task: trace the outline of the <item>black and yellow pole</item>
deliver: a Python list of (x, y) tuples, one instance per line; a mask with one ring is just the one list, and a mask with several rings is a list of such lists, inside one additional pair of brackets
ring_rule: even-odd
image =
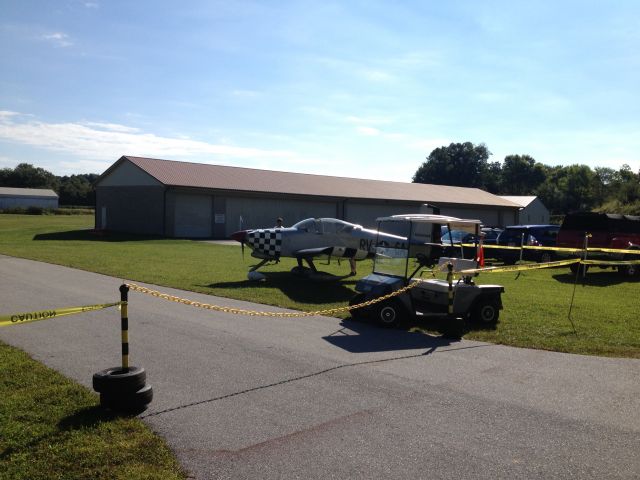
[(128, 295), (129, 287), (124, 284), (119, 287), (121, 298), (121, 319), (122, 353), (122, 372), (129, 372), (129, 350), (128, 327)]
[(448, 289), (448, 315), (451, 321), (453, 317), (453, 301), (454, 297), (453, 290), (453, 264), (450, 262), (448, 262), (447, 267), (448, 271), (447, 275)]

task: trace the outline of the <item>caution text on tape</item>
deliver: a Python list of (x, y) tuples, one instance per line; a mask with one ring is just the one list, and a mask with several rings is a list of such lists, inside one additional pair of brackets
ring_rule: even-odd
[(120, 306), (123, 302), (115, 302), (115, 303), (81, 306), (58, 309), (50, 309), (6, 315), (0, 315), (0, 327), (51, 319), (63, 316), (78, 314), (86, 312), (108, 308), (116, 306)]

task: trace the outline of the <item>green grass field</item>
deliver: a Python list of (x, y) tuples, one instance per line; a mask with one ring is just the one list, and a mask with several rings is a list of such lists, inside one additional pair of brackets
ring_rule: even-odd
[[(338, 282), (313, 282), (295, 277), (288, 272), (296, 264), (292, 258), (260, 269), (267, 275), (267, 282), (251, 282), (246, 279), (247, 268), (256, 262), (246, 250), (243, 260), (239, 246), (227, 246), (195, 241), (138, 237), (112, 234), (106, 237), (93, 237), (89, 231), (93, 224), (93, 217), (0, 215), (0, 253), (43, 261), (101, 273), (133, 281), (142, 281), (154, 284), (306, 311), (345, 306), (353, 294), (356, 279), (352, 277)], [(573, 329), (568, 315), (576, 278), (566, 269), (526, 271), (517, 276), (513, 273), (482, 274), (477, 281), (481, 283), (495, 283), (505, 286), (504, 305), (500, 321), (495, 329), (469, 330), (464, 338), (517, 346), (585, 354), (640, 358), (640, 320), (638, 316), (640, 282), (624, 280), (613, 271), (594, 268), (576, 287), (572, 315), (577, 334)], [(319, 269), (338, 275), (348, 272), (347, 261), (339, 265), (334, 261), (328, 265), (318, 262)], [(358, 279), (371, 271), (371, 261), (363, 261), (358, 264)], [(130, 300), (134, 303), (137, 292), (132, 292)], [(117, 300), (117, 292), (104, 292), (112, 295)], [(414, 327), (428, 329), (428, 324)]]
[[(117, 417), (98, 408), (98, 396), (32, 360), (24, 352), (0, 343), (0, 450), (2, 479), (102, 478), (127, 479), (184, 479), (185, 475), (164, 443), (138, 419)], [(306, 311), (345, 306), (354, 292), (355, 279), (326, 283), (316, 283), (295, 277), (288, 272), (296, 263), (289, 259), (262, 269), (267, 275), (267, 282), (249, 282), (246, 278), (247, 268), (256, 261), (247, 254), (243, 260), (239, 246), (222, 246), (201, 242), (113, 235), (104, 238), (91, 235), (93, 216), (48, 216), (0, 215), (0, 253), (93, 271), (133, 281), (139, 281)], [(481, 274), (479, 283), (495, 283), (505, 286), (504, 308), (496, 329), (467, 331), (465, 338), (517, 346), (586, 354), (640, 358), (640, 321), (638, 317), (640, 282), (624, 282), (615, 272), (591, 270), (585, 282), (577, 285), (572, 316), (576, 329), (575, 334), (568, 315), (575, 279), (567, 270), (530, 271), (520, 274)], [(348, 265), (318, 264), (322, 270), (338, 275), (348, 272)], [(371, 271), (371, 261), (359, 263), (358, 279)], [(105, 301), (119, 299), (118, 291), (105, 292)], [(430, 331), (428, 324), (417, 324), (414, 329)], [(131, 292), (130, 301), (135, 303), (137, 292)]]

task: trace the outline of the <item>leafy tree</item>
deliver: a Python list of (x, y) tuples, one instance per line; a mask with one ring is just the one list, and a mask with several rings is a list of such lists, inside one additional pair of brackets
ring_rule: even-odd
[(4, 168), (0, 170), (0, 186), (19, 188), (46, 188), (53, 189), (59, 196), (59, 203), (62, 205), (72, 205), (89, 206), (95, 204), (95, 193), (93, 185), (99, 176), (96, 174), (83, 174), (59, 177), (43, 169), (29, 164), (23, 163), (18, 165), (14, 169), (8, 168)]
[(59, 193), (59, 201), (61, 205), (93, 205), (95, 201), (95, 196), (93, 186), (86, 175), (73, 175), (69, 177), (65, 176), (61, 178)]
[(3, 169), (0, 175), (0, 180), (5, 187), (24, 188), (42, 188), (57, 189), (59, 184), (57, 177), (53, 174), (42, 168), (25, 163), (21, 163), (13, 169)]
[(509, 195), (530, 195), (545, 181), (546, 177), (545, 169), (542, 164), (536, 163), (535, 159), (528, 155), (508, 155), (505, 158), (502, 168), (502, 193)]
[(486, 182), (485, 176), (488, 170), (487, 161), (491, 154), (485, 144), (475, 145), (470, 142), (463, 143), (452, 143), (447, 147), (440, 147), (433, 150), (427, 159), (418, 169), (413, 178), (413, 183), (425, 183), (471, 187), (484, 187)]

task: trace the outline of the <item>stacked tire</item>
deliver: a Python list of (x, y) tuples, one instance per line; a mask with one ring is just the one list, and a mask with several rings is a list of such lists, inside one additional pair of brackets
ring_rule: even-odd
[(146, 385), (146, 370), (142, 367), (137, 367), (133, 366), (126, 369), (119, 367), (109, 368), (93, 374), (93, 389), (100, 394), (100, 405), (104, 408), (119, 412), (130, 413), (138, 413), (146, 409), (147, 405), (153, 400), (153, 391), (151, 385)]

